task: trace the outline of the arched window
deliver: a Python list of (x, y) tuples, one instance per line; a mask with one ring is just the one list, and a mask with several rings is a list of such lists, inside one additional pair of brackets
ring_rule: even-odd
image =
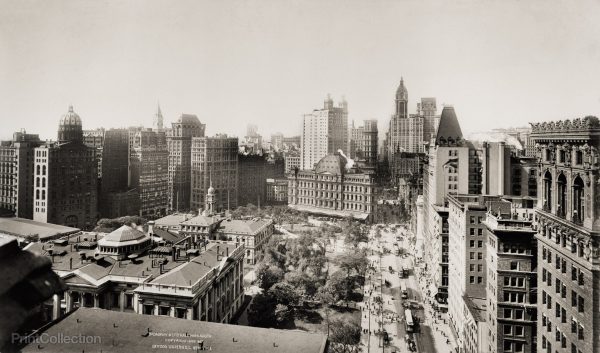
[(585, 216), (584, 209), (584, 202), (585, 198), (584, 189), (584, 183), (581, 177), (577, 176), (573, 183), (573, 221), (576, 223), (582, 223)]
[(36, 175), (40, 175), (40, 167), (38, 164), (36, 167)]
[(557, 179), (557, 207), (556, 214), (561, 217), (564, 217), (566, 214), (566, 209), (567, 187), (567, 181), (565, 175), (561, 173)]
[(42, 171), (43, 169), (43, 173), (41, 174), (46, 175), (46, 167), (44, 164)]
[(42, 187), (46, 187), (46, 179), (44, 178), (42, 178)]
[(42, 199), (45, 199), (46, 197), (46, 191), (44, 190), (42, 190)]
[(38, 176), (36, 179), (36, 187), (40, 187), (40, 179)]
[(39, 198), (40, 194), (40, 190), (36, 190), (36, 199), (39, 199), (40, 197)]
[(544, 190), (543, 209), (547, 211), (550, 211), (552, 207), (552, 177), (551, 172), (547, 171), (544, 175)]

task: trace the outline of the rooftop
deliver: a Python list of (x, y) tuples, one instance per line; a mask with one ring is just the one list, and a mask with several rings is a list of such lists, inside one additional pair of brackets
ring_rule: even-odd
[(486, 322), (486, 300), (482, 298), (471, 297), (466, 295), (463, 299), (476, 323), (477, 322)]
[(454, 108), (450, 106), (445, 106), (442, 111), (439, 123), (436, 139), (436, 144), (441, 145), (452, 145), (457, 143), (463, 139), (462, 131), (455, 112)]
[(209, 226), (219, 222), (221, 219), (220, 217), (212, 216), (205, 216), (201, 214), (199, 214), (199, 215), (189, 219), (181, 223), (183, 225), (190, 225), (205, 226)]
[(327, 349), (327, 339), (325, 335), (309, 333), (297, 330), (281, 330), (232, 325), (164, 317), (143, 315), (91, 308), (79, 308), (64, 318), (50, 325), (42, 332), (51, 337), (64, 336), (67, 332), (70, 336), (99, 337), (94, 344), (86, 343), (64, 342), (38, 344), (37, 342), (31, 343), (22, 348), (22, 352), (75, 352), (80, 353), (84, 351), (109, 352), (146, 353), (156, 350), (157, 346), (164, 347), (163, 352), (196, 351), (201, 347), (214, 353), (267, 353), (271, 352), (282, 353), (324, 353)]
[(272, 219), (264, 219), (242, 220), (229, 220), (229, 219), (222, 222), (218, 230), (218, 231), (229, 234), (243, 234), (254, 235), (265, 227), (273, 223)]
[[(232, 243), (208, 243), (206, 250), (202, 251), (200, 255), (188, 262), (186, 262), (170, 271), (159, 276), (150, 282), (150, 284), (155, 284), (179, 286), (190, 286), (194, 284), (212, 270), (220, 265), (226, 255), (232, 255), (238, 246)], [(217, 256), (217, 249), (219, 253)]]
[(193, 217), (193, 215), (191, 214), (176, 213), (157, 219), (154, 221), (156, 226), (178, 226), (183, 222), (184, 222)]
[[(96, 256), (96, 249), (92, 247), (82, 247), (87, 243), (93, 243), (95, 236), (90, 234), (74, 235), (55, 240), (51, 243), (31, 243), (25, 249), (35, 254), (50, 257), (52, 264), (52, 269), (63, 276), (67, 282), (80, 281), (96, 284), (108, 280), (109, 276), (119, 276), (139, 278), (145, 278), (149, 276), (160, 276), (160, 268), (154, 261), (156, 257), (152, 258), (146, 255), (140, 256), (133, 260), (123, 260), (119, 261), (109, 256)], [(164, 261), (163, 269), (167, 271), (180, 265), (184, 261)], [(71, 277), (72, 272), (76, 278)]]
[(68, 227), (60, 225), (35, 221), (27, 219), (15, 217), (16, 218), (0, 218), (0, 234), (12, 235), (18, 237), (38, 236), (40, 241), (46, 241), (60, 237), (65, 235), (79, 232), (80, 230), (77, 228)]

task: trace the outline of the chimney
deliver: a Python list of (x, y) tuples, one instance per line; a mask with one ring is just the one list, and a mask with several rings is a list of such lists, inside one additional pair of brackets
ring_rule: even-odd
[(230, 248), (226, 247), (226, 257), (229, 257), (229, 249)]
[(73, 258), (70, 258), (69, 261), (69, 269), (72, 270)]
[(216, 251), (217, 255), (217, 261), (219, 261), (220, 251), (220, 245), (217, 245)]
[(176, 260), (176, 250), (175, 246), (172, 246), (172, 261), (175, 262)]

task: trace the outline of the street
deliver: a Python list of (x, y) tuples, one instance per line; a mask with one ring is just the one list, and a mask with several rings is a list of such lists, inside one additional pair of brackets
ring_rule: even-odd
[[(445, 323), (443, 314), (439, 314), (432, 309), (428, 298), (423, 298), (420, 282), (416, 277), (418, 270), (415, 266), (414, 251), (410, 248), (409, 233), (405, 228), (401, 227), (394, 229), (388, 226), (381, 229), (381, 239), (375, 238), (377, 224), (370, 229), (368, 248), (371, 252), (369, 260), (373, 266), (366, 275), (364, 294), (364, 299), (361, 305), (363, 309), (361, 324), (363, 331), (361, 342), (365, 347), (364, 352), (407, 352), (412, 351), (431, 353), (451, 353), (455, 344), (453, 339), (449, 332), (449, 328)], [(413, 320), (419, 323), (413, 333), (407, 333), (407, 327), (405, 317), (405, 309), (404, 305), (411, 308)], [(406, 299), (401, 298), (401, 282), (405, 283), (408, 295)], [(408, 267), (408, 277), (400, 278), (399, 272), (404, 267)], [(384, 342), (385, 332), (387, 332), (389, 342)], [(396, 255), (397, 251), (403, 255)]]

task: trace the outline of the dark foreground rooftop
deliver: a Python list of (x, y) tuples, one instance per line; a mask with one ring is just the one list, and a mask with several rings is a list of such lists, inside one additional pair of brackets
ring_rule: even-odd
[[(209, 351), (213, 353), (267, 353), (271, 352), (284, 353), (322, 353), (327, 352), (328, 343), (325, 335), (292, 330), (283, 330), (259, 328), (155, 316), (151, 316), (90, 308), (79, 308), (62, 319), (51, 324), (44, 330), (38, 333), (40, 340), (46, 337), (48, 342), (58, 341), (54, 343), (43, 343), (31, 341), (22, 348), (22, 352), (123, 352), (132, 353), (171, 352), (190, 352)], [(66, 342), (72, 338), (82, 342)]]

